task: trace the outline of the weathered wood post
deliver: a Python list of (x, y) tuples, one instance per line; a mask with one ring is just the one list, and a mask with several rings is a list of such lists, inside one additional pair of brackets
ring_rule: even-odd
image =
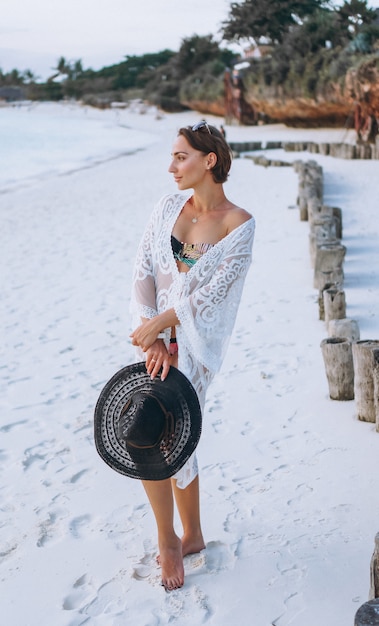
[(332, 287), (323, 291), (324, 305), (324, 313), (326, 325), (328, 326), (330, 320), (335, 319), (342, 319), (346, 317), (346, 311), (345, 292), (338, 287)]
[(379, 598), (371, 600), (362, 605), (358, 610), (355, 616), (354, 626), (379, 626)]
[(375, 537), (375, 541), (374, 550), (371, 560), (370, 567), (370, 588), (369, 599), (379, 598), (379, 533), (377, 533)]
[(333, 216), (323, 214), (319, 213), (310, 218), (309, 248), (310, 253), (311, 265), (313, 268), (315, 265), (316, 255), (318, 246), (325, 244), (335, 243), (339, 243), (336, 234), (336, 224)]
[(324, 291), (331, 288), (338, 288), (338, 285), (334, 283), (327, 283), (323, 288), (319, 290), (318, 300), (319, 312), (319, 320), (325, 320), (324, 296)]
[[(374, 393), (374, 406), (376, 427), (376, 431), (379, 432), (379, 349), (373, 349), (373, 358), (374, 364), (373, 371)], [(378, 596), (379, 594), (379, 584), (378, 586)]]
[(322, 352), (329, 389), (329, 395), (331, 399), (345, 401), (354, 399), (354, 373), (351, 343), (347, 338), (330, 337), (322, 340), (321, 345)]
[(307, 199), (305, 183), (305, 172), (306, 166), (303, 161), (295, 161), (294, 168), (298, 175), (298, 192), (297, 203), (299, 207), (300, 213), (300, 221), (307, 221), (308, 219)]
[(330, 144), (328, 143), (323, 142), (319, 144), (319, 150), (320, 154), (325, 155), (325, 156), (329, 155), (330, 148)]
[(360, 334), (358, 322), (355, 320), (347, 318), (342, 319), (333, 319), (329, 321), (328, 326), (328, 333), (330, 337), (344, 337), (348, 339), (352, 342), (360, 340)]
[(357, 414), (359, 420), (369, 422), (375, 423), (376, 421), (374, 402), (374, 379), (373, 375), (374, 365), (374, 361), (373, 350), (379, 348), (379, 340), (361, 340), (353, 343), (353, 359), (355, 376), (354, 383)]
[(308, 220), (312, 224), (314, 220), (318, 218), (321, 214), (322, 210), (322, 199), (317, 196), (316, 190), (312, 188), (308, 188), (307, 202)]
[(343, 227), (342, 214), (342, 210), (338, 207), (332, 207), (333, 215), (335, 219), (336, 223), (336, 235), (338, 239), (342, 239), (343, 235)]
[(317, 245), (315, 254), (314, 277), (314, 287), (317, 289), (321, 289), (328, 283), (337, 283), (342, 285), (344, 277), (343, 270), (343, 264), (346, 252), (346, 247), (339, 242), (330, 242)]
[(295, 163), (295, 168), (298, 174), (298, 203), (300, 210), (300, 219), (303, 221), (307, 221), (311, 213), (315, 212), (317, 213), (321, 212), (323, 191), (323, 169), (314, 161), (303, 162), (299, 161)]
[(340, 208), (327, 205), (322, 205), (321, 210), (321, 214), (330, 216), (334, 219), (336, 231), (336, 235), (337, 239), (342, 239), (343, 228), (342, 225), (342, 211)]

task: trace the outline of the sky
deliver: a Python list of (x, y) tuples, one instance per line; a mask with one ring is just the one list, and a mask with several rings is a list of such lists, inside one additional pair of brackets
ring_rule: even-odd
[[(45, 79), (52, 74), (59, 58), (63, 56), (69, 61), (81, 59), (84, 68), (97, 69), (120, 62), (127, 55), (140, 55), (150, 52), (158, 52), (166, 48), (178, 51), (182, 40), (196, 34), (201, 36), (212, 34), (218, 41), (222, 21), (227, 20), (232, 0), (2, 0), (0, 16), (0, 69), (5, 73), (15, 68), (22, 71), (29, 69), (40, 79)], [(379, 8), (379, 0), (368, 0), (369, 7)], [(343, 0), (336, 0), (335, 4), (341, 4)]]
[(0, 18), (0, 67), (4, 73), (16, 68), (21, 71), (29, 69), (42, 79), (48, 78), (61, 55), (70, 61), (81, 59), (84, 67), (96, 69), (122, 61), (126, 55), (139, 55), (150, 52), (157, 52), (166, 48), (178, 51), (182, 40), (195, 34), (202, 36), (212, 34), (218, 39), (221, 22), (228, 18), (231, 0), (6, 0), (2, 0)]

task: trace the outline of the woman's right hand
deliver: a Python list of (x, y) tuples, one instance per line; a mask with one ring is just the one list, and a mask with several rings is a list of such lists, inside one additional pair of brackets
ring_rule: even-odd
[(170, 364), (171, 358), (162, 339), (157, 339), (146, 351), (146, 368), (149, 375), (153, 380), (158, 374), (162, 368), (161, 379), (163, 382), (168, 374), (170, 368)]

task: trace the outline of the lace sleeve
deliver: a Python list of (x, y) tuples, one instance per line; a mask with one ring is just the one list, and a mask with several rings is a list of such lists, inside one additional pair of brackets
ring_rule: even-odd
[(153, 254), (152, 248), (156, 223), (156, 211), (154, 211), (145, 230), (138, 248), (134, 267), (132, 288), (131, 301), (131, 311), (136, 322), (140, 324), (140, 318), (143, 317), (149, 319), (157, 315), (156, 294), (156, 290), (154, 273)]
[(178, 303), (174, 307), (181, 324), (178, 328), (178, 340), (183, 341), (198, 360), (211, 371), (215, 372), (220, 368), (234, 325), (241, 297), (244, 281), (251, 262), (251, 256), (254, 231), (254, 220), (251, 219), (230, 234), (228, 239), (221, 248), (221, 254), (215, 249), (215, 253), (220, 255), (215, 268), (210, 254), (208, 265), (197, 264), (196, 271), (188, 284), (187, 294), (183, 294)]

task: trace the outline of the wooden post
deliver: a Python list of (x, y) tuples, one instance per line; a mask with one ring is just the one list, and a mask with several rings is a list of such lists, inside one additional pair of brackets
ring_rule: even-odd
[(374, 361), (373, 350), (379, 348), (379, 340), (361, 340), (353, 343), (353, 359), (355, 375), (355, 380), (354, 384), (355, 390), (355, 396), (358, 420), (375, 423), (376, 421), (374, 402), (374, 381), (373, 377)]
[(328, 215), (334, 218), (335, 222), (336, 234), (336, 239), (342, 239), (342, 211), (340, 208), (327, 205), (322, 205), (321, 212), (322, 215)]
[(379, 597), (379, 533), (377, 533), (375, 537), (375, 542), (374, 551), (371, 559), (370, 568), (370, 588), (369, 599), (371, 600)]
[(315, 256), (314, 279), (314, 288), (321, 289), (328, 283), (334, 282), (342, 285), (344, 276), (342, 268), (346, 252), (346, 247), (337, 241), (332, 243), (324, 243), (317, 246)]
[(336, 234), (337, 238), (342, 239), (343, 235), (342, 210), (338, 207), (332, 207), (333, 213), (333, 215), (336, 221)]
[[(374, 406), (376, 427), (376, 431), (379, 432), (379, 349), (373, 349), (373, 358), (374, 364), (373, 371), (374, 393)], [(379, 594), (379, 583), (378, 585), (378, 596)], [(378, 567), (379, 570), (379, 564)]]
[(330, 320), (335, 319), (342, 319), (346, 317), (346, 313), (345, 292), (341, 289), (337, 287), (333, 287), (323, 291), (324, 305), (324, 312), (326, 325), (328, 326)]
[(325, 155), (329, 155), (330, 149), (330, 144), (328, 143), (320, 143), (319, 146), (319, 150), (320, 154)]
[(306, 198), (308, 215), (308, 219), (311, 225), (316, 218), (321, 214), (322, 208), (322, 201), (319, 197), (316, 192), (314, 188), (309, 188), (306, 192)]
[(325, 320), (324, 296), (324, 291), (331, 288), (338, 288), (338, 285), (334, 283), (327, 283), (323, 288), (319, 290), (318, 302), (319, 310), (319, 320)]
[(300, 219), (304, 221), (308, 220), (310, 211), (318, 213), (321, 209), (323, 192), (323, 169), (314, 161), (309, 161), (305, 163), (298, 160), (295, 164), (295, 169), (298, 174), (298, 203), (300, 210)]
[(379, 626), (379, 598), (371, 600), (362, 605), (358, 610), (355, 616), (354, 626)]
[(329, 395), (331, 399), (345, 401), (354, 399), (354, 370), (353, 365), (352, 350), (350, 341), (344, 338), (333, 337), (322, 340), (321, 346), (329, 388)]
[(337, 243), (338, 241), (336, 237), (336, 226), (334, 218), (331, 216), (312, 213), (312, 208), (308, 203), (308, 212), (310, 224), (309, 245), (311, 264), (313, 268), (315, 265), (317, 246), (328, 243)]
[(300, 213), (300, 221), (307, 221), (308, 219), (307, 197), (305, 183), (305, 172), (306, 166), (303, 161), (295, 161), (294, 166), (295, 171), (298, 173), (298, 194), (297, 203), (299, 207)]
[(341, 319), (333, 319), (329, 321), (328, 326), (328, 333), (330, 337), (342, 337), (346, 338), (352, 342), (360, 340), (360, 334), (358, 322), (355, 320), (347, 318)]
[(336, 234), (336, 225), (333, 216), (323, 214), (319, 212), (314, 218), (311, 223), (311, 232), (315, 235), (320, 239), (337, 239)]

